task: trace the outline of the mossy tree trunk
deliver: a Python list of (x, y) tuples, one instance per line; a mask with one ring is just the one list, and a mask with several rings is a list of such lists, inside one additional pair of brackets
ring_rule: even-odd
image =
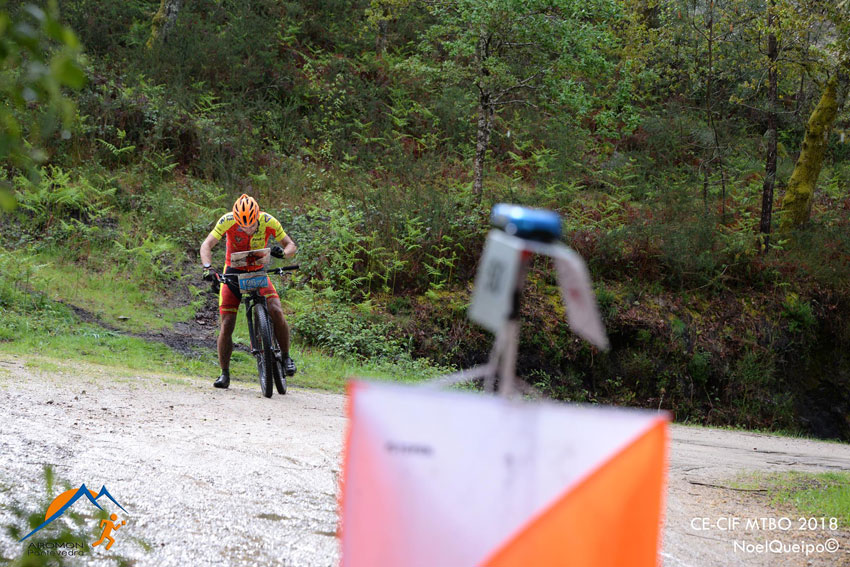
[(151, 48), (158, 43), (167, 41), (168, 35), (178, 16), (184, 0), (161, 0), (160, 7), (153, 19), (152, 24), (152, 28), (150, 37), (146, 45)]
[(810, 217), (813, 194), (822, 166), (823, 160), (832, 126), (847, 94), (848, 80), (845, 64), (841, 66), (842, 72), (833, 76), (827, 83), (820, 100), (809, 118), (800, 154), (787, 186), (781, 209), (783, 213), (781, 228), (787, 229), (799, 226), (807, 222)]

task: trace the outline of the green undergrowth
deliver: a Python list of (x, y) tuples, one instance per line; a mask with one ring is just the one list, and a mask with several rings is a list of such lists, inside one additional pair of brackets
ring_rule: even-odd
[(41, 295), (51, 300), (79, 307), (111, 327), (133, 332), (147, 332), (165, 329), (177, 322), (184, 321), (193, 316), (202, 303), (198, 289), (177, 272), (168, 284), (145, 278), (136, 277), (119, 266), (99, 266), (73, 260), (66, 249), (51, 247), (36, 251), (24, 248), (0, 255), (0, 265), (5, 283), (32, 297), (22, 299), (23, 306), (29, 301), (34, 305), (38, 303), (34, 296)]
[[(813, 473), (792, 471), (781, 473), (750, 473), (739, 478), (735, 483), (737, 488), (765, 490), (773, 506), (783, 507), (792, 506), (808, 518), (824, 519), (827, 529), (848, 529), (850, 525), (850, 472)], [(833, 517), (838, 521), (837, 525), (830, 526), (830, 521)]]
[[(61, 305), (43, 311), (52, 321), (48, 330), (43, 323), (18, 315), (6, 316), (0, 329), (4, 337), (0, 344), (0, 353), (18, 355), (23, 358), (34, 357), (27, 367), (33, 370), (50, 373), (62, 370), (69, 370), (68, 361), (78, 361), (101, 365), (114, 369), (119, 376), (139, 372), (173, 377), (183, 375), (194, 378), (215, 378), (219, 370), (213, 343), (209, 349), (200, 349), (192, 354), (182, 354), (161, 343), (129, 336), (88, 324), (80, 324), (68, 310)], [(412, 362), (400, 364), (382, 360), (371, 362), (329, 355), (319, 349), (295, 347), (291, 353), (298, 365), (298, 373), (289, 382), (294, 386), (341, 392), (348, 379), (356, 377), (414, 383), (438, 374), (430, 365)], [(255, 384), (257, 379), (256, 358), (237, 348), (232, 355), (231, 372), (234, 381)], [(237, 333), (234, 338), (239, 343), (242, 339)]]
[[(19, 355), (25, 358), (29, 355), (52, 358), (58, 361), (77, 360), (107, 365), (127, 370), (151, 371), (158, 370), (169, 373), (184, 373), (192, 375), (208, 374), (211, 361), (204, 361), (202, 356), (183, 356), (161, 343), (144, 340), (80, 321), (70, 308), (62, 304), (42, 299), (40, 305), (23, 313), (5, 309), (0, 327), (0, 352)], [(33, 363), (42, 370), (49, 371), (51, 362)]]
[[(187, 384), (199, 378), (213, 380), (219, 372), (215, 350), (199, 350), (191, 355), (181, 354), (162, 344), (87, 326), (71, 334), (61, 334), (44, 337), (0, 342), (0, 353), (19, 357), (26, 360), (25, 366), (30, 371), (49, 374), (59, 373), (72, 375), (81, 373), (81, 363), (100, 367), (103, 371), (90, 374), (96, 378), (100, 375), (116, 381), (131, 379), (159, 380), (176, 384)], [(361, 379), (415, 383), (437, 374), (430, 366), (396, 364), (389, 362), (365, 362), (350, 358), (334, 357), (318, 349), (306, 348), (294, 348), (292, 354), (298, 365), (298, 374), (289, 380), (289, 386), (342, 392), (349, 379)], [(255, 358), (242, 350), (235, 350), (231, 364), (231, 377), (236, 383), (257, 385), (257, 368)], [(14, 371), (2, 369), (0, 381), (14, 377)]]
[[(162, 343), (131, 336), (118, 330), (107, 329), (95, 324), (82, 322), (69, 305), (52, 300), (47, 294), (29, 292), (15, 282), (3, 277), (0, 281), (0, 352), (27, 357), (34, 354), (30, 367), (38, 371), (53, 372), (67, 361), (81, 361), (113, 367), (120, 375), (132, 371), (211, 378), (218, 374), (218, 364), (214, 341), (206, 348), (200, 348), (188, 354), (176, 351)], [(415, 360), (398, 352), (397, 358), (383, 357), (366, 358), (352, 353), (332, 353), (317, 347), (303, 346), (296, 341), (291, 352), (299, 367), (298, 375), (289, 382), (296, 386), (341, 391), (349, 378), (355, 377), (406, 382), (416, 382), (441, 373), (441, 369), (422, 360)], [(256, 382), (257, 370), (254, 357), (237, 347), (232, 355), (231, 372), (236, 381)], [(239, 316), (233, 342), (246, 348), (249, 342), (244, 316)], [(155, 317), (137, 306), (136, 313), (140, 322)], [(170, 312), (163, 316), (164, 321), (180, 320), (181, 313)]]

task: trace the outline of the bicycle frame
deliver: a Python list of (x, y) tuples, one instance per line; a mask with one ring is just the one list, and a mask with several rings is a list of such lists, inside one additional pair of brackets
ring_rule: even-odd
[[(268, 304), (265, 297), (260, 295), (260, 291), (255, 289), (247, 293), (242, 293), (242, 303), (245, 307), (245, 315), (248, 325), (248, 336), (251, 342), (251, 354), (256, 356), (259, 351), (257, 349), (257, 336), (253, 320), (254, 308), (257, 304), (262, 303), (268, 313)], [(285, 266), (268, 270), (258, 270), (257, 273), (264, 272), (269, 275), (274, 274), (281, 275), (286, 272), (298, 269), (298, 263), (291, 266)], [(219, 281), (222, 285), (227, 285), (227, 279), (233, 280), (236, 279), (236, 274), (217, 274)], [(275, 349), (276, 352), (280, 352), (280, 344)], [(274, 320), (271, 324), (274, 325)]]
[[(251, 353), (256, 356), (259, 352), (256, 345), (258, 344), (256, 337), (256, 333), (253, 322), (253, 312), (254, 308), (257, 304), (261, 303), (268, 309), (266, 298), (262, 296), (256, 291), (253, 291), (248, 294), (243, 294), (242, 302), (246, 309), (246, 315), (249, 334), (249, 338), (251, 346)], [(279, 345), (274, 350), (279, 352)]]
[[(268, 306), (266, 298), (259, 293), (259, 290), (253, 290), (247, 293), (242, 293), (242, 302), (246, 309), (246, 315), (252, 354), (256, 356), (258, 354), (256, 332), (253, 322), (253, 310), (256, 305), (262, 303), (268, 313)], [(292, 271), (296, 270), (300, 267), (296, 264), (267, 270), (260, 270), (270, 275), (275, 274), (280, 275), (288, 271)], [(236, 274), (219, 274), (219, 280), (221, 284), (227, 285), (227, 279), (234, 279)], [(279, 344), (274, 348), (275, 354), (279, 354), (280, 350)]]

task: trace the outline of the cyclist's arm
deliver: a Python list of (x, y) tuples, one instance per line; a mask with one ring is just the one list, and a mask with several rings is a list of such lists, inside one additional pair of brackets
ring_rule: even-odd
[(284, 256), (287, 258), (291, 258), (295, 256), (297, 248), (294, 242), (289, 235), (285, 235), (280, 243), (284, 246)]
[(212, 249), (218, 244), (220, 240), (214, 233), (210, 233), (201, 245), (200, 254), (201, 263), (204, 265), (212, 265)]
[(263, 213), (265, 216), (265, 220), (273, 231), (273, 235), (279, 244), (283, 245), (284, 251), (284, 256), (287, 258), (291, 258), (295, 255), (297, 248), (293, 240), (286, 233), (277, 219), (267, 213)]
[(232, 213), (226, 213), (217, 221), (213, 229), (209, 234), (201, 246), (200, 253), (201, 261), (203, 265), (212, 264), (212, 248), (216, 246), (219, 241), (224, 238), (227, 231), (236, 223)]

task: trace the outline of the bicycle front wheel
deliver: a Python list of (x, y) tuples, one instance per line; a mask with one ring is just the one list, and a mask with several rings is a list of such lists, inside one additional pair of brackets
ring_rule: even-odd
[(274, 382), (279, 395), (285, 395), (287, 390), (287, 385), (285, 372), (283, 367), (281, 355), (279, 347), (277, 346), (277, 342), (275, 339), (275, 346), (273, 350), (274, 358), (274, 363), (273, 367), (274, 371)]
[(265, 305), (259, 303), (255, 305), (253, 313), (255, 333), (257, 342), (256, 351), (259, 378), (262, 394), (269, 399), (273, 394), (273, 379), (275, 362), (272, 347), (272, 336), (271, 323)]

